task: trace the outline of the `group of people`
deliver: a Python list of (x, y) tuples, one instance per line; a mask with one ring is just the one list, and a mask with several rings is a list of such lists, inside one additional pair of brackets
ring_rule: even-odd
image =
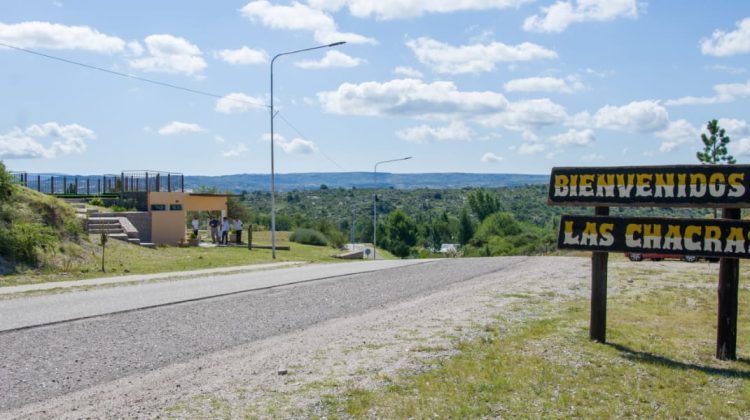
[[(223, 217), (223, 221), (219, 221), (216, 217), (211, 219), (208, 224), (212, 240), (212, 243), (217, 243), (221, 245), (228, 245), (229, 239), (229, 233), (232, 226), (235, 233), (235, 244), (242, 244), (241, 239), (243, 227), (243, 223), (239, 218), (235, 218), (230, 226), (230, 222), (227, 217)], [(199, 231), (200, 223), (197, 216), (193, 218), (192, 223), (193, 233), (197, 236)]]

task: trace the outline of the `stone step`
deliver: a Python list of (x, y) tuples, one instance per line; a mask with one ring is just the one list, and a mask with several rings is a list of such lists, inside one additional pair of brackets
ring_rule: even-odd
[(156, 247), (155, 243), (145, 242), (141, 242), (140, 245), (141, 246), (149, 248), (154, 248)]
[(124, 233), (122, 229), (120, 228), (112, 228), (110, 229), (89, 229), (88, 233), (91, 234), (99, 234), (104, 233), (111, 236), (116, 234), (119, 235), (121, 234), (128, 238), (128, 235)]

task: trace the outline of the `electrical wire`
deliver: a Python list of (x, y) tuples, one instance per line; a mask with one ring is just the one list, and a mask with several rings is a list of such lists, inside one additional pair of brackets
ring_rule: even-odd
[[(27, 53), (45, 58), (102, 72), (121, 77), (135, 80), (200, 95), (214, 98), (234, 101), (270, 109), (270, 106), (263, 103), (241, 99), (185, 87), (142, 77), (131, 74), (116, 71), (60, 57), (8, 44), (0, 41), (0, 46)], [(276, 116), (278, 116), (302, 138), (308, 138), (282, 115), (277, 112)], [(325, 158), (341, 170), (346, 171), (342, 166), (323, 152), (318, 147), (318, 152)]]
[(103, 72), (121, 77), (127, 78), (149, 83), (160, 86), (179, 90), (191, 93), (215, 98), (235, 101), (266, 108), (270, 108), (270, 106), (263, 103), (241, 99), (185, 87), (129, 74), (107, 69), (100, 67), (60, 57), (51, 55), (1, 42), (0, 45), (1, 46), (58, 61), (82, 67), (89, 69)]

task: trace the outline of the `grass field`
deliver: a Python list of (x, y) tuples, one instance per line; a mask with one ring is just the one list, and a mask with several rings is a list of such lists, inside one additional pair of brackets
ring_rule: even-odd
[[(217, 247), (213, 248), (193, 247), (183, 248), (168, 246), (151, 249), (113, 240), (107, 242), (105, 252), (105, 272), (101, 272), (101, 249), (98, 236), (91, 235), (91, 243), (85, 245), (77, 252), (83, 255), (73, 260), (60, 272), (30, 272), (12, 275), (0, 276), (0, 287), (7, 286), (133, 274), (142, 274), (190, 270), (287, 261), (320, 262), (347, 262), (333, 257), (341, 251), (325, 246), (311, 246), (288, 242), (290, 232), (277, 232), (277, 245), (291, 246), (291, 251), (277, 250), (277, 257), (274, 261), (271, 256), (271, 250), (259, 249), (249, 250), (245, 247)], [(254, 232), (253, 244), (270, 245), (270, 231)], [(378, 250), (378, 258), (395, 258), (386, 251)]]
[[(377, 391), (350, 389), (325, 401), (330, 417), (379, 418), (480, 418), (491, 417), (554, 418), (571, 417), (746, 418), (750, 412), (750, 302), (749, 275), (742, 274), (738, 329), (738, 361), (715, 360), (716, 286), (716, 266), (682, 264), (677, 271), (665, 270), (663, 265), (648, 263), (620, 264), (610, 268), (610, 289), (614, 292), (608, 302), (608, 344), (598, 344), (588, 340), (588, 300), (572, 302), (561, 308), (548, 308), (551, 316), (530, 322), (509, 334), (502, 319), (489, 329), (488, 337), (460, 344), (460, 353), (454, 357), (440, 360), (425, 373), (391, 379), (390, 385)], [(524, 305), (547, 305), (542, 298), (530, 296)]]

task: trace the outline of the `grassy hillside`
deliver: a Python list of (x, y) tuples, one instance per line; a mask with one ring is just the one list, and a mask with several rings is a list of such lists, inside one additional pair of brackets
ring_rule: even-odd
[(32, 269), (55, 270), (80, 260), (88, 259), (85, 249), (87, 242), (82, 236), (82, 227), (76, 218), (74, 210), (70, 206), (58, 199), (38, 193), (32, 190), (13, 184), (9, 175), (6, 171), (4, 165), (0, 162), (0, 238), (0, 274), (8, 274)]

